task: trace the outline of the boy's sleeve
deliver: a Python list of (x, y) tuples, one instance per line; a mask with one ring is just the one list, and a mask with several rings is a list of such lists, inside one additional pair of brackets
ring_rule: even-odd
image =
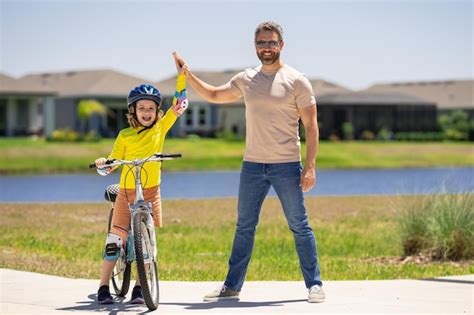
[(122, 159), (124, 158), (125, 150), (125, 146), (123, 142), (122, 135), (120, 132), (116, 139), (114, 144), (113, 149), (111, 153), (108, 158), (109, 159)]
[(175, 94), (173, 98), (172, 105), (172, 109), (173, 111), (176, 115), (178, 117), (186, 110), (188, 106), (188, 102), (186, 88), (186, 78), (184, 74), (181, 74), (177, 76), (176, 85), (176, 89)]
[(168, 132), (176, 121), (177, 117), (181, 116), (188, 106), (188, 102), (186, 88), (186, 79), (185, 75), (181, 74), (177, 76), (176, 85), (176, 89), (175, 94), (173, 98), (171, 107), (164, 116), (162, 120), (162, 127), (166, 133)]

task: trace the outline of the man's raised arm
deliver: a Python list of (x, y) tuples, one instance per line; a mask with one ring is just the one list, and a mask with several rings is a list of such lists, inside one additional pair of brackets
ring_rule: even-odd
[(229, 103), (237, 101), (239, 98), (232, 93), (230, 87), (227, 85), (223, 85), (216, 87), (205, 82), (200, 79), (190, 71), (190, 69), (188, 65), (183, 58), (181, 58), (175, 51), (173, 54), (177, 68), (181, 68), (184, 72), (187, 77), (187, 81), (197, 94), (207, 101), (214, 103)]

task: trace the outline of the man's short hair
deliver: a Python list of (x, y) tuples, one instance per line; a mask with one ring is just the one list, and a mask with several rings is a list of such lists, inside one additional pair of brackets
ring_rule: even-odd
[(275, 32), (278, 34), (279, 38), (279, 40), (283, 40), (283, 30), (281, 26), (277, 23), (272, 21), (267, 21), (258, 25), (255, 31), (255, 40), (260, 32), (263, 31), (270, 31)]

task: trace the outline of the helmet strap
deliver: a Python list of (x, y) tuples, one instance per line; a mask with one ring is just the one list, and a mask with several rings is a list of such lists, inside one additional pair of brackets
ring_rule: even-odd
[(149, 129), (150, 129), (156, 124), (157, 120), (156, 118), (154, 123), (153, 123), (149, 126), (145, 127), (141, 130), (137, 132), (137, 135)]

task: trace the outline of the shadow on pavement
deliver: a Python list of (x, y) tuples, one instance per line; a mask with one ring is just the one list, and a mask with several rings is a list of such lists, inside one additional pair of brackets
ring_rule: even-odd
[(148, 308), (144, 305), (136, 305), (128, 303), (125, 299), (126, 298), (116, 297), (114, 299), (115, 304), (103, 305), (97, 303), (97, 294), (91, 294), (88, 296), (89, 300), (85, 301), (76, 302), (77, 305), (68, 307), (59, 308), (56, 310), (69, 311), (88, 311), (107, 312), (112, 315), (120, 313), (129, 312), (136, 314), (144, 314), (149, 312)]
[(201, 310), (221, 308), (252, 308), (274, 306), (283, 306), (287, 303), (304, 302), (308, 301), (305, 299), (299, 299), (297, 300), (287, 300), (275, 301), (253, 302), (245, 302), (233, 300), (228, 300), (212, 302), (190, 303), (175, 303), (171, 302), (167, 303), (160, 303), (160, 305), (173, 305), (182, 306), (186, 309), (193, 310)]
[(474, 285), (474, 281), (466, 280), (451, 279), (441, 278), (429, 278), (425, 279), (421, 279), (419, 280), (425, 281), (442, 282), (450, 283), (467, 284)]

